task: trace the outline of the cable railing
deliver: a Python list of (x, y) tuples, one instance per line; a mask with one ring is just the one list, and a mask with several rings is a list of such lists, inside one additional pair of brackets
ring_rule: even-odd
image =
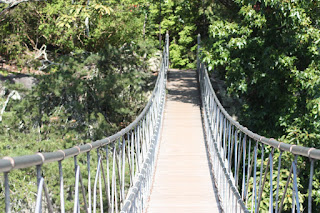
[[(148, 199), (155, 166), (155, 160), (158, 147), (159, 133), (160, 135), (165, 99), (165, 91), (167, 75), (167, 71), (169, 64), (169, 37), (167, 33), (159, 72), (155, 87), (146, 106), (139, 116), (129, 125), (112, 136), (94, 142), (59, 151), (47, 153), (38, 153), (33, 155), (14, 157), (5, 157), (0, 160), (0, 171), (4, 177), (2, 189), (4, 192), (5, 212), (62, 212), (90, 212), (142, 212)], [(25, 198), (33, 197), (31, 206), (26, 202), (17, 201), (15, 197), (16, 193), (13, 188), (20, 188), (27, 187), (29, 183), (18, 186), (10, 177), (17, 169), (24, 175), (20, 178), (31, 180), (32, 184), (37, 185), (37, 191), (24, 190)], [(54, 179), (46, 175), (53, 170), (57, 173)], [(72, 172), (63, 168), (73, 163)], [(19, 203), (19, 209), (15, 206)]]
[[(198, 57), (197, 65), (198, 77), (200, 86), (204, 120), (204, 125), (208, 146), (209, 154), (216, 186), (218, 189), (220, 200), (224, 212), (281, 212), (285, 211), (300, 212), (312, 212), (312, 192), (315, 164), (320, 158), (320, 150), (318, 149), (289, 144), (280, 142), (274, 139), (269, 139), (254, 133), (234, 120), (225, 110), (218, 99), (213, 89), (204, 63), (200, 62), (200, 34), (198, 37)], [(302, 187), (302, 182), (309, 187)]]

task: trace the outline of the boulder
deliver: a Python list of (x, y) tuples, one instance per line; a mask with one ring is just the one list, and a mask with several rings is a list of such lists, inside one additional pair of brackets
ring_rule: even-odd
[(6, 81), (12, 84), (19, 84), (23, 85), (23, 87), (30, 90), (34, 86), (38, 83), (38, 80), (36, 78), (29, 75), (23, 74), (11, 74), (7, 76), (4, 76), (0, 74), (0, 95), (4, 92), (5, 88), (4, 87), (4, 82), (6, 82)]

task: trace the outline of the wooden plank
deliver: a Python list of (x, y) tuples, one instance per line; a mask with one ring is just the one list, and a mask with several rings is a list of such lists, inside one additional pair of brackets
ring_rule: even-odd
[(167, 87), (168, 91), (163, 127), (158, 158), (153, 186), (147, 209), (149, 213), (160, 212), (220, 212), (219, 204), (210, 175), (210, 170), (207, 157), (203, 133), (199, 103), (199, 93), (197, 88), (196, 75), (195, 71), (190, 70), (186, 71), (177, 70), (169, 72), (169, 79)]

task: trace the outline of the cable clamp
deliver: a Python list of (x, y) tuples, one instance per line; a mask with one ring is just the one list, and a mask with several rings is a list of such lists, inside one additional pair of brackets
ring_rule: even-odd
[(10, 162), (10, 163), (13, 169), (15, 167), (15, 163), (13, 158), (8, 156), (7, 156), (2, 159), (7, 160)]
[(311, 151), (316, 149), (314, 148), (310, 148), (308, 151), (308, 157), (310, 158)]
[(39, 155), (42, 159), (42, 163), (44, 163), (45, 159), (44, 155), (41, 153), (37, 153), (37, 155)]
[(293, 145), (290, 147), (290, 151), (292, 154), (292, 148), (298, 145)]
[(59, 153), (60, 151), (63, 155), (63, 159), (62, 160), (64, 159), (66, 155), (64, 151), (62, 150), (58, 150)]

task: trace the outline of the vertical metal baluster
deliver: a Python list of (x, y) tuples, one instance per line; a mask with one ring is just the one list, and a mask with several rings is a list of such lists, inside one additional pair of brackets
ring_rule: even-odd
[(137, 156), (137, 171), (140, 172), (140, 125), (138, 125), (137, 128), (136, 142)]
[(42, 179), (41, 169), (42, 165), (38, 165), (36, 166), (37, 172), (37, 180), (38, 192), (39, 192), (41, 193), (37, 195), (40, 197), (39, 202), (40, 200), (39, 207), (39, 211), (38, 209), (37, 213), (41, 213), (42, 211), (42, 186), (40, 186), (40, 183)]
[(253, 209), (253, 201), (255, 201), (254, 209), (256, 213), (257, 211), (257, 197), (256, 182), (256, 173), (257, 169), (256, 171), (257, 161), (257, 149), (258, 143), (256, 140), (256, 145), (254, 149), (254, 180), (252, 181), (254, 181), (253, 185), (254, 183), (254, 187), (253, 191), (254, 191), (252, 198), (252, 204), (251, 213)]
[[(152, 134), (154, 133), (155, 129), (155, 118), (154, 114), (155, 114), (156, 103), (155, 102), (152, 106), (150, 113), (150, 117), (151, 125), (150, 123), (151, 129), (152, 130), (150, 130)], [(150, 141), (152, 138), (151, 136)]]
[(37, 213), (41, 213), (42, 211), (42, 192), (44, 180), (43, 177), (42, 178), (41, 176), (39, 181), (37, 193), (36, 204), (35, 212)]
[(125, 153), (126, 141), (124, 137), (123, 136), (122, 151), (122, 187), (121, 191), (122, 195), (122, 201), (123, 199), (122, 203), (122, 205), (125, 199)]
[(6, 213), (10, 213), (11, 212), (10, 199), (10, 194), (9, 179), (8, 174), (10, 173), (6, 172), (4, 174), (5, 190), (5, 211)]
[(299, 194), (297, 180), (297, 155), (295, 155), (295, 158), (293, 164), (293, 185), (295, 197), (296, 201), (297, 213), (300, 213), (300, 209)]
[(280, 149), (280, 154), (278, 160), (278, 167), (277, 182), (276, 197), (276, 202), (275, 213), (278, 213), (278, 208), (279, 190), (280, 176), (281, 160), (283, 151), (281, 150)]
[[(131, 131), (131, 135), (132, 133), (131, 138), (131, 156), (132, 160), (131, 158), (132, 166), (131, 166), (132, 168), (132, 176), (134, 179), (135, 169), (135, 152), (134, 154), (135, 146), (135, 131)], [(132, 182), (133, 184), (133, 179)], [(131, 184), (130, 186), (132, 186)]]
[[(264, 159), (264, 144), (262, 144), (261, 149), (261, 160), (260, 171), (259, 186), (258, 194), (260, 195), (262, 192), (263, 188), (261, 188), (262, 180), (263, 169)], [(267, 167), (265, 172), (267, 173)], [(258, 203), (258, 207), (259, 205), (261, 203)]]
[(197, 72), (200, 73), (200, 62), (201, 64), (200, 59), (200, 51), (201, 45), (200, 47), (201, 37), (199, 33), (197, 36)]
[(241, 159), (243, 150), (243, 146), (241, 146), (241, 142), (243, 142), (241, 138), (242, 138), (242, 133), (241, 130), (239, 134), (238, 145), (239, 143), (238, 148), (238, 152), (237, 167), (237, 173), (235, 174), (236, 176), (236, 186), (239, 191), (239, 173), (241, 169), (240, 170), (241, 163)]
[[(74, 200), (77, 201), (77, 207), (76, 209), (78, 213), (80, 210), (80, 203), (79, 199), (78, 188), (76, 188), (75, 191), (76, 192), (78, 193), (75, 193), (75, 196), (77, 196), (77, 199)], [(74, 162), (75, 172), (75, 176), (76, 178), (78, 166), (77, 161), (77, 156), (74, 156)], [(78, 184), (77, 179), (75, 185)], [(79, 179), (78, 180), (79, 182)]]
[(224, 132), (225, 136), (225, 142), (224, 149), (224, 153), (223, 157), (224, 165), (226, 165), (227, 159), (228, 148), (228, 144), (229, 128), (229, 124), (227, 118), (225, 118), (225, 134)]
[(122, 158), (121, 160), (122, 156), (122, 140), (121, 136), (118, 140), (118, 150), (120, 151), (118, 151), (116, 156), (117, 160), (118, 160), (116, 165), (117, 169), (118, 172), (117, 172), (119, 183), (119, 204), (121, 208), (121, 206), (122, 200), (124, 199), (122, 195), (122, 173), (121, 175), (122, 171)]
[(222, 143), (223, 145), (222, 141), (223, 137), (222, 133), (223, 129), (223, 119), (222, 115), (223, 115), (221, 111), (220, 113), (220, 117), (219, 115), (220, 119), (220, 126), (219, 124), (220, 130), (219, 128), (220, 131), (219, 140), (220, 150), (221, 155), (222, 153)]
[(147, 152), (148, 154), (149, 142), (150, 141), (149, 138), (150, 134), (148, 133), (150, 133), (149, 129), (150, 131), (149, 127), (150, 128), (148, 116), (150, 108), (145, 116), (145, 142), (146, 152), (146, 156), (148, 155)]
[(118, 174), (117, 172), (119, 183), (119, 196), (120, 206), (121, 204), (123, 199), (122, 194), (122, 171), (121, 167), (122, 163), (122, 138), (121, 136), (118, 140), (118, 148), (119, 152), (117, 156), (117, 168)]
[(131, 165), (132, 165), (131, 160), (131, 136), (130, 137), (131, 129), (128, 133), (127, 131), (127, 153), (126, 151), (128, 161), (129, 173), (130, 177), (129, 186), (131, 186), (132, 178), (133, 180)]
[[(209, 123), (208, 128), (208, 132), (210, 135), (210, 147), (212, 152), (214, 149), (214, 139), (215, 141), (214, 137), (215, 139), (214, 126), (215, 126), (214, 121), (215, 114), (216, 112), (215, 103), (213, 103), (211, 109), (209, 108), (207, 111), (211, 114), (207, 115), (209, 114), (206, 115), (209, 116), (213, 113), (214, 114), (212, 118), (207, 122)], [(212, 113), (210, 112), (211, 110), (212, 112)], [(213, 134), (210, 134), (211, 133)]]
[(152, 106), (149, 110), (148, 115), (148, 138), (149, 136), (148, 141), (149, 146), (147, 147), (150, 147), (153, 134), (154, 129), (153, 129), (152, 114)]
[(145, 152), (144, 141), (144, 120), (140, 122), (140, 133), (139, 131), (140, 137), (140, 141), (141, 151), (142, 155), (141, 153), (140, 164), (142, 170), (143, 159), (145, 159), (146, 151)]
[(228, 157), (227, 161), (228, 163), (228, 167), (227, 169), (230, 174), (230, 161), (231, 145), (231, 136), (232, 138), (231, 133), (232, 129), (231, 122), (229, 123), (228, 132), (228, 150), (227, 154), (228, 152)]
[(312, 211), (312, 184), (313, 180), (314, 168), (314, 159), (310, 159), (310, 164), (311, 162), (310, 169), (309, 185), (308, 192), (309, 190), (308, 195), (308, 213), (311, 213)]
[(235, 152), (233, 153), (235, 153), (234, 160), (234, 175), (233, 175), (234, 177), (235, 185), (237, 185), (237, 166), (238, 154), (237, 156), (238, 152), (238, 133), (236, 128), (235, 133), (235, 137), (234, 141), (235, 141), (234, 145), (235, 149), (234, 147)]
[(103, 213), (103, 203), (102, 188), (101, 173), (102, 168), (103, 170), (102, 158), (100, 161), (101, 166), (100, 164), (100, 166), (101, 170), (100, 168), (99, 175), (99, 184), (100, 200), (100, 212)]
[(223, 161), (225, 161), (226, 146), (226, 126), (227, 126), (226, 122), (227, 118), (226, 120), (225, 116), (223, 116), (223, 152), (221, 156), (223, 157)]
[(146, 157), (147, 153), (146, 148), (146, 136), (145, 138), (146, 134), (145, 119), (144, 117), (142, 121), (141, 136), (141, 146), (143, 151), (143, 155), (141, 156), (143, 156), (141, 161), (141, 165), (143, 165), (143, 162)]
[(76, 170), (75, 175), (75, 192), (74, 205), (73, 212), (76, 213), (80, 211), (79, 208), (79, 190), (78, 192), (79, 184), (79, 179), (80, 169), (79, 165), (76, 165), (75, 172)]
[(110, 186), (111, 188), (110, 183), (110, 166), (109, 151), (108, 146), (110, 145), (106, 145), (105, 151), (106, 153), (106, 159), (107, 181), (107, 192), (108, 208), (108, 212), (110, 212), (111, 202), (111, 195), (110, 192), (111, 194)]
[(220, 110), (217, 106), (216, 108), (217, 108), (216, 112), (217, 110), (215, 121), (215, 142), (217, 143), (218, 147), (219, 150), (219, 143), (218, 139), (219, 131), (219, 124)]
[(269, 212), (272, 213), (273, 213), (273, 155), (274, 147), (273, 150), (269, 155), (270, 163), (270, 191), (269, 206)]
[(100, 171), (100, 167), (101, 163), (100, 164), (101, 158), (102, 157), (98, 154), (97, 170), (96, 172), (94, 184), (93, 195), (93, 213), (96, 213), (97, 205), (97, 187), (98, 179)]
[(233, 196), (232, 203), (234, 207), (234, 211), (232, 212), (237, 213), (237, 206), (235, 201), (237, 200), (233, 191), (232, 196), (233, 194), (232, 198)]
[(65, 209), (64, 196), (64, 185), (63, 176), (62, 161), (58, 161), (59, 171), (60, 188), (60, 209), (61, 213), (65, 213)]
[[(231, 202), (232, 196), (230, 184), (229, 182), (229, 191), (228, 189), (229, 193), (229, 196), (228, 203), (231, 203), (230, 200)], [(229, 212), (230, 213), (232, 210), (232, 205), (228, 205), (229, 209), (228, 213)], [(230, 181), (231, 181), (231, 180), (230, 179)]]
[(87, 152), (87, 164), (88, 180), (88, 212), (91, 213), (92, 209), (91, 192), (91, 178), (90, 163), (90, 152), (91, 151)]
[[(118, 153), (116, 149), (116, 143), (115, 145), (115, 151), (114, 166), (115, 166), (114, 179), (113, 183), (114, 187), (114, 198), (115, 202), (114, 204), (115, 208), (115, 212), (118, 212), (118, 195), (117, 178), (117, 174), (119, 177), (119, 168), (117, 160), (118, 159), (117, 155)], [(116, 174), (116, 170), (117, 168), (118, 172)]]
[(148, 155), (147, 152), (148, 154), (148, 150), (150, 143), (149, 145), (150, 139), (149, 141), (150, 133), (149, 128), (150, 128), (148, 116), (149, 114), (149, 110), (145, 116), (146, 117), (145, 120), (146, 118), (145, 125), (145, 135), (146, 151), (146, 156)]
[(295, 213), (295, 194), (294, 187), (293, 185), (292, 194), (292, 205), (291, 212), (294, 213)]
[[(246, 184), (245, 191), (245, 198), (244, 198), (246, 201), (246, 205), (247, 207), (248, 199), (248, 194), (249, 180), (251, 176), (252, 168), (253, 164), (252, 164), (254, 157), (252, 157), (252, 162), (251, 159), (251, 138), (249, 138), (248, 157), (248, 162), (247, 166), (248, 164), (247, 173), (247, 180), (245, 186)], [(254, 155), (254, 152), (253, 153)]]
[[(217, 112), (217, 108), (215, 102), (213, 105), (213, 116), (211, 118), (211, 123), (210, 123), (213, 134), (214, 139), (215, 137), (215, 121)], [(210, 108), (209, 109), (210, 111)]]
[(232, 172), (231, 170), (232, 162), (233, 153), (234, 145), (235, 141), (234, 143), (235, 133), (235, 129), (234, 131), (235, 127), (233, 126), (232, 125), (231, 136), (231, 148), (229, 158), (230, 156), (229, 163), (229, 173), (230, 177)]
[(220, 139), (221, 143), (220, 141), (221, 145), (221, 157), (223, 157), (224, 153), (223, 155), (224, 141), (224, 127), (225, 117), (222, 111), (220, 113)]
[(243, 166), (242, 164), (243, 171), (242, 186), (242, 200), (244, 199), (245, 191), (245, 176), (246, 174), (245, 175), (246, 170), (245, 172), (246, 168), (246, 161), (245, 163), (246, 157), (246, 136), (247, 138), (246, 134), (243, 139), (243, 164), (242, 162)]

